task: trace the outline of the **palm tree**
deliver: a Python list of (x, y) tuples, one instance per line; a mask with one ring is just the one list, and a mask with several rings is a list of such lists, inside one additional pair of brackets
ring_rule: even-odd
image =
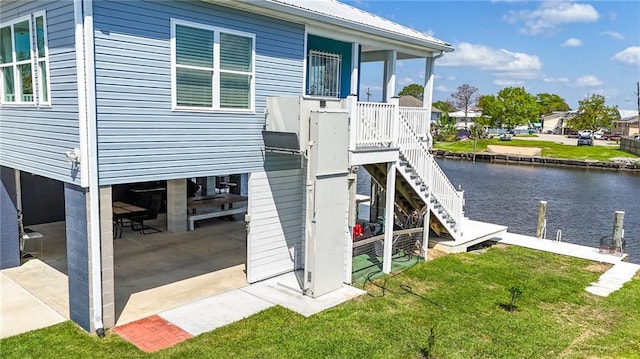
[(477, 140), (483, 136), (484, 134), (484, 127), (478, 123), (474, 123), (470, 128), (469, 130), (469, 134), (470, 136), (473, 140), (473, 162), (475, 162), (476, 156), (476, 150)]

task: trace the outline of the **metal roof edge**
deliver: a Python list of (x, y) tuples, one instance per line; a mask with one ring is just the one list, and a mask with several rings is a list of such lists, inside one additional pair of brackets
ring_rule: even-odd
[[(301, 22), (305, 24), (311, 24), (316, 23), (321, 24), (338, 26), (348, 30), (353, 30), (368, 34), (382, 37), (388, 40), (399, 42), (399, 43), (415, 45), (435, 51), (451, 52), (455, 50), (451, 45), (441, 40), (442, 43), (435, 41), (424, 40), (414, 37), (374, 27), (319, 13), (282, 3), (268, 0), (264, 1), (246, 0), (204, 0), (206, 1), (219, 4), (225, 6), (229, 6), (256, 13), (261, 13), (268, 16), (279, 18), (293, 22), (300, 23), (302, 18), (312, 22)], [(258, 6), (262, 11), (256, 11)], [(398, 24), (408, 29), (408, 27)]]

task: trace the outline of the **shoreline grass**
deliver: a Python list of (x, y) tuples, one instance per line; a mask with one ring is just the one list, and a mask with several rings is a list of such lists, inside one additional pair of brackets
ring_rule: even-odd
[[(434, 330), (433, 345), (428, 353), (436, 358), (583, 358), (587, 357), (640, 358), (640, 275), (606, 299), (586, 293), (585, 287), (597, 279), (606, 268), (588, 261), (515, 247), (499, 246), (482, 253), (467, 253), (445, 256), (426, 262), (419, 263), (401, 273), (380, 278), (366, 286), (370, 294), (307, 318), (281, 307), (274, 307), (238, 322), (201, 335), (164, 350), (150, 354), (144, 353), (110, 332), (104, 340), (84, 333), (71, 322), (0, 340), (0, 349), (3, 358), (75, 358), (79, 357), (108, 358), (414, 358), (423, 357), (428, 344), (430, 330)], [(509, 300), (508, 287), (515, 284), (526, 288), (514, 312), (505, 311), (500, 306)]]
[[(542, 157), (575, 160), (594, 160), (607, 162), (611, 162), (613, 158), (625, 157), (626, 158), (640, 158), (640, 157), (630, 153), (619, 150), (619, 147), (601, 146), (576, 146), (540, 140), (522, 140), (514, 138), (510, 141), (502, 141), (495, 139), (481, 139), (477, 141), (477, 145), (476, 152), (487, 152), (487, 145), (495, 145), (525, 147), (537, 147), (542, 149)], [(434, 144), (433, 148), (458, 153), (469, 153), (473, 152), (473, 141), (468, 141), (446, 142), (439, 142)]]

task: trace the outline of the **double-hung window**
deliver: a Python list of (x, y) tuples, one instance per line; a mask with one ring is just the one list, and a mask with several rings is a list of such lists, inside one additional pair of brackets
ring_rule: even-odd
[(46, 22), (44, 13), (36, 13), (16, 20), (10, 23), (0, 25), (0, 104), (37, 104), (46, 105), (50, 104), (49, 85), (48, 52), (46, 29)]
[(174, 109), (201, 110), (249, 111), (254, 110), (255, 54), (255, 35), (216, 27), (176, 20), (172, 20), (172, 81), (173, 103)]

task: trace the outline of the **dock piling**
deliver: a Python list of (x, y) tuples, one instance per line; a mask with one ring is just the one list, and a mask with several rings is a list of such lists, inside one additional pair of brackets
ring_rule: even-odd
[(538, 222), (537, 227), (536, 236), (538, 239), (542, 239), (546, 237), (546, 214), (547, 202), (545, 201), (540, 201), (540, 203), (538, 215)]
[(614, 217), (613, 236), (613, 241), (616, 247), (616, 251), (619, 250), (622, 256), (624, 251), (622, 247), (623, 247), (624, 230), (623, 225), (625, 211), (615, 211)]

